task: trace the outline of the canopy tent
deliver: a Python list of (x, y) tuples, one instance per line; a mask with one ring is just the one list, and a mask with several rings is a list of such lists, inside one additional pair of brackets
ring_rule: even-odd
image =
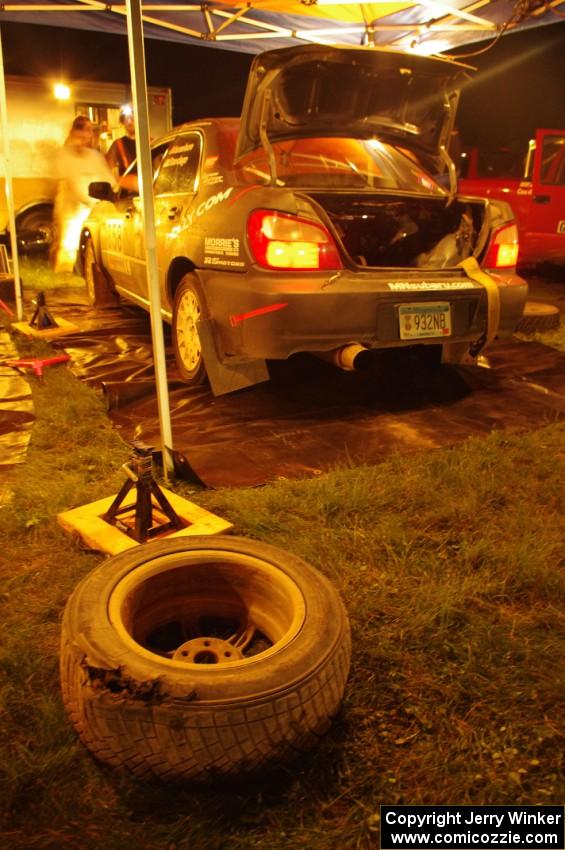
[[(447, 51), (455, 47), (512, 31), (564, 20), (560, 9), (565, 0), (461, 0), (382, 0), (376, 3), (351, 0), (229, 0), (188, 3), (175, 0), (151, 0), (142, 4), (144, 37), (178, 41), (252, 53), (307, 41), (327, 43), (386, 46), (429, 54)], [(124, 33), (127, 6), (124, 0), (45, 0), (38, 2), (15, 1), (0, 4), (0, 25), (3, 20), (24, 23), (43, 23), (61, 27), (89, 29), (109, 33)]]
[[(149, 297), (162, 451), (165, 478), (173, 471), (173, 450), (157, 263), (153, 208), (144, 37), (171, 40), (254, 53), (304, 42), (365, 45), (391, 48), (427, 54), (440, 53), (463, 44), (501, 36), (510, 31), (561, 21), (564, 15), (558, 8), (565, 0), (452, 0), (385, 0), (375, 3), (346, 0), (336, 4), (330, 0), (226, 0), (219, 2), (211, 0), (196, 4), (155, 0), (141, 4), (143, 0), (45, 0), (38, 2), (19, 1), (0, 3), (0, 29), (3, 21), (51, 25), (122, 34), (127, 31), (136, 128), (136, 138), (142, 219), (144, 223)], [(14, 267), (18, 318), (22, 319), (22, 298), (18, 269), (8, 135), (2, 48), (0, 39), (0, 124)]]

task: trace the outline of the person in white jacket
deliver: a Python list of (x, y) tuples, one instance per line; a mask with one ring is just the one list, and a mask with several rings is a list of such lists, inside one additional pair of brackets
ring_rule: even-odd
[(56, 272), (72, 272), (75, 265), (82, 226), (96, 201), (88, 195), (89, 183), (99, 181), (108, 181), (117, 189), (116, 182), (104, 156), (93, 147), (93, 125), (86, 116), (77, 116), (72, 123), (68, 137), (57, 155), (56, 171), (59, 182), (54, 208), (54, 218), (56, 234), (56, 249), (54, 253), (54, 267)]

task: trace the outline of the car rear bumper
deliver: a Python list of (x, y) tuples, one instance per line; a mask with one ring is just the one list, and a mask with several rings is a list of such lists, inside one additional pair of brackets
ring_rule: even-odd
[[(404, 347), (416, 344), (435, 344), (476, 340), (485, 333), (487, 318), (487, 294), (485, 288), (458, 271), (448, 273), (435, 272), (424, 279), (422, 272), (385, 275), (360, 274), (346, 271), (333, 275), (287, 275), (259, 273), (232, 274), (211, 272), (201, 277), (208, 297), (210, 311), (224, 353), (266, 359), (284, 359), (297, 352), (328, 351), (353, 342), (372, 348)], [(451, 306), (452, 335), (409, 340), (400, 339), (398, 308), (406, 304), (423, 304), (429, 302), (448, 302)], [(499, 277), (500, 311), (499, 336), (506, 336), (512, 333), (521, 317), (527, 294), (527, 282), (516, 276)]]

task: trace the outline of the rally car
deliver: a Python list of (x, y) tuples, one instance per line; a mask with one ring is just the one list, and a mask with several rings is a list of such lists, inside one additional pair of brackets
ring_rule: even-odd
[[(527, 294), (526, 282), (516, 275), (517, 233), (510, 207), (501, 202), (456, 195), (456, 172), (447, 150), (465, 67), (451, 61), (370, 48), (331, 47), (313, 44), (262, 53), (253, 62), (240, 119), (209, 119), (183, 124), (152, 145), (157, 250), (162, 315), (170, 325), (179, 372), (185, 381), (198, 384), (208, 378), (216, 395), (268, 379), (267, 361), (288, 358), (299, 351), (317, 354), (345, 369), (357, 368), (373, 349), (434, 346), (446, 362), (461, 363), (473, 358), (496, 337), (510, 335), (521, 318)], [(91, 194), (100, 199), (86, 223), (81, 240), (84, 275), (91, 301), (113, 294), (148, 308), (149, 302), (141, 208), (135, 189), (135, 163), (130, 171), (130, 187), (115, 195), (108, 184), (91, 186)]]

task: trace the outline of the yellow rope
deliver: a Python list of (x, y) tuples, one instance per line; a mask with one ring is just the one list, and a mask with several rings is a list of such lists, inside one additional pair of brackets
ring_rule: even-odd
[(477, 260), (473, 257), (468, 257), (459, 264), (463, 269), (468, 277), (480, 284), (485, 288), (487, 296), (487, 324), (484, 347), (490, 344), (497, 334), (500, 320), (500, 295), (498, 286), (494, 279), (480, 268)]

